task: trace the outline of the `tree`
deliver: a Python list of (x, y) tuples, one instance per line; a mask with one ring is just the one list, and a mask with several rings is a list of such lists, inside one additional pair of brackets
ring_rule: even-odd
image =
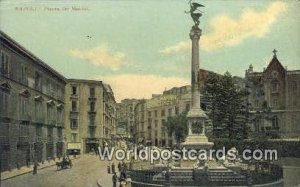
[(208, 79), (204, 88), (204, 96), (207, 100), (209, 104), (207, 108), (208, 108), (209, 112), (209, 116), (212, 121), (213, 136), (220, 138), (239, 139), (243, 139), (247, 137), (248, 127), (247, 123), (248, 121), (248, 105), (245, 98), (248, 94), (247, 90), (237, 86), (233, 78), (228, 71), (223, 76), (212, 74), (208, 76)]
[(175, 116), (171, 116), (167, 118), (167, 122), (166, 123), (168, 130), (169, 137), (173, 135), (173, 132), (175, 137), (176, 143), (180, 143), (184, 140), (187, 133), (187, 116), (186, 118), (187, 112), (184, 112), (180, 114)]

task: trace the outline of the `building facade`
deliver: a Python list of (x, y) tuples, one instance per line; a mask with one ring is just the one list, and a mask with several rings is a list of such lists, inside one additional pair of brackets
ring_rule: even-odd
[(283, 67), (276, 55), (276, 50), (273, 50), (274, 54), (268, 66), (261, 72), (254, 72), (251, 64), (245, 76), (250, 94), (247, 101), (250, 103), (250, 111), (252, 115), (252, 130), (258, 133), (262, 133), (270, 138), (299, 138), (300, 136), (300, 84), (300, 70), (287, 70), (287, 68)]
[(69, 79), (65, 89), (66, 96), (65, 97), (65, 123), (67, 139), (67, 149), (69, 154), (79, 154), (97, 151), (98, 146), (102, 146), (105, 144), (111, 144), (116, 132), (116, 104), (113, 93), (110, 86), (100, 81), (89, 80)]
[[(173, 135), (170, 135), (166, 124), (168, 117), (172, 117), (181, 114), (181, 113), (189, 111), (191, 104), (191, 86), (187, 85), (188, 86), (175, 87), (169, 90), (164, 91), (163, 94), (153, 94), (151, 99), (144, 99), (140, 100), (135, 106), (134, 111), (135, 124), (133, 130), (134, 130), (133, 137), (136, 143), (143, 143), (148, 145), (161, 146), (171, 146), (176, 143)], [(198, 73), (198, 81), (201, 89), (203, 88), (209, 75), (215, 73), (202, 69), (200, 69)], [(206, 109), (207, 102), (201, 97), (201, 106), (203, 110), (207, 110)]]
[(179, 115), (181, 113), (189, 110), (191, 105), (191, 86), (184, 86), (177, 88), (173, 88), (167, 91), (164, 91), (162, 95), (155, 95), (150, 99), (146, 101), (146, 122), (147, 126), (146, 135), (146, 144), (157, 146), (172, 146), (175, 142), (173, 136), (169, 134), (168, 129), (166, 124), (168, 117)]
[(135, 113), (134, 109), (139, 102), (139, 100), (135, 99), (125, 99), (118, 103), (117, 106), (117, 133), (120, 138), (132, 138), (134, 135)]
[(64, 89), (66, 82), (65, 78), (16, 42), (0, 30), (0, 40), (1, 38), (0, 53), (1, 57), (0, 62), (0, 136), (1, 162), (3, 171), (21, 167), (25, 165), (29, 166), (35, 162), (40, 162), (64, 155), (64, 136), (63, 132), (64, 126)]

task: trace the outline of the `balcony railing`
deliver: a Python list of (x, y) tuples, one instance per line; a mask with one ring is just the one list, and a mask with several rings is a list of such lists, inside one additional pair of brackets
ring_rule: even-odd
[(95, 128), (96, 126), (96, 124), (94, 123), (89, 123), (89, 125), (87, 126)]
[(35, 122), (42, 123), (46, 122), (45, 121), (45, 118), (43, 117), (36, 117), (35, 120)]
[(78, 117), (78, 111), (70, 111), (70, 119), (77, 119)]
[(91, 94), (88, 99), (91, 101), (93, 101), (97, 99), (94, 94)]
[(75, 99), (73, 98), (78, 98), (78, 94), (71, 94), (70, 98)]
[(58, 122), (57, 125), (57, 127), (64, 127), (64, 123), (62, 122)]
[(93, 137), (88, 137), (86, 140), (87, 143), (99, 143), (99, 140), (97, 138)]
[(30, 115), (28, 114), (21, 114), (20, 116), (20, 120), (25, 121), (30, 121)]
[(96, 111), (94, 110), (92, 111), (88, 111), (88, 114), (91, 115), (96, 115)]
[(48, 120), (48, 125), (50, 125), (54, 126), (56, 124), (56, 120)]

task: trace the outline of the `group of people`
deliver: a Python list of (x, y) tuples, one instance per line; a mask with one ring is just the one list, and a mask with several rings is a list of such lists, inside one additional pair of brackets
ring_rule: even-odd
[(119, 177), (116, 172), (115, 172), (113, 168), (114, 168), (114, 164), (112, 164), (113, 175), (112, 177), (113, 187), (116, 187), (117, 185), (118, 180), (120, 184), (120, 187), (126, 186), (127, 172), (127, 165), (123, 162), (119, 162), (118, 165), (118, 170), (120, 173)]

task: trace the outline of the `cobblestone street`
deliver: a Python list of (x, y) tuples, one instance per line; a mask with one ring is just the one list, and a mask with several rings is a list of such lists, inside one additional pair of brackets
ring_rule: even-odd
[(32, 173), (25, 174), (17, 177), (2, 181), (2, 187), (55, 187), (66, 187), (70, 186), (79, 187), (97, 187), (97, 180), (101, 179), (102, 186), (108, 187), (112, 186), (112, 175), (107, 174), (107, 166), (109, 162), (105, 161), (100, 161), (99, 157), (94, 155), (83, 155), (81, 158), (74, 160), (72, 169), (57, 170), (56, 166), (54, 166), (40, 170), (39, 170), (37, 175), (33, 175)]

